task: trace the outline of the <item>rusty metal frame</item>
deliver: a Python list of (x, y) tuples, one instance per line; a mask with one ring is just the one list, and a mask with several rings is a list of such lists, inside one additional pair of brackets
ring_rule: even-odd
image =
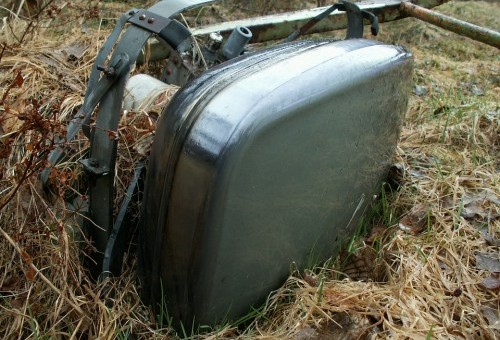
[[(204, 36), (214, 32), (219, 32), (223, 35), (228, 35), (234, 27), (241, 26), (248, 27), (252, 32), (253, 36), (251, 43), (263, 42), (274, 40), (284, 39), (292, 32), (300, 28), (312, 19), (328, 9), (329, 6), (317, 8), (253, 18), (231, 21), (191, 29), (194, 36)], [(408, 16), (400, 12), (401, 0), (369, 0), (356, 3), (362, 11), (368, 11), (376, 15), (380, 23), (401, 19)], [(308, 34), (320, 33), (347, 28), (347, 19), (342, 11), (333, 11), (329, 16), (318, 23), (308, 31)], [(450, 0), (415, 0), (414, 3), (426, 8), (434, 8)]]

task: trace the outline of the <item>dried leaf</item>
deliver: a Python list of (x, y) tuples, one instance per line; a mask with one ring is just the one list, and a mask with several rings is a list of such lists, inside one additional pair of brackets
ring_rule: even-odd
[(500, 329), (500, 324), (499, 311), (496, 309), (489, 307), (483, 307), (482, 306), (481, 311), (483, 315), (487, 320), (491, 328), (496, 329)]
[(496, 255), (488, 253), (479, 253), (475, 255), (476, 261), (476, 268), (480, 270), (484, 270), (488, 271), (492, 273), (500, 273), (500, 263), (499, 254)]
[(108, 137), (111, 140), (117, 140), (118, 138), (118, 133), (115, 131), (107, 131)]
[(25, 262), (29, 265), (32, 263), (32, 258), (26, 251), (22, 250), (21, 253), (21, 257), (24, 261)]
[(378, 240), (380, 241), (383, 237), (386, 232), (387, 232), (388, 228), (385, 226), (381, 225), (377, 225), (372, 228), (369, 235), (367, 237), (365, 241), (366, 243), (371, 244)]
[(498, 239), (486, 232), (483, 232), (482, 234), (487, 244), (491, 246), (500, 247), (500, 239)]
[(23, 85), (24, 81), (24, 79), (20, 71), (19, 71), (16, 76), (12, 84), (12, 87), (21, 87)]
[(358, 254), (351, 254), (347, 259), (347, 263), (343, 268), (342, 272), (352, 280), (355, 281), (362, 281), (377, 280), (379, 276), (375, 267), (376, 254), (373, 249), (369, 247), (364, 247), (366, 248), (361, 249)]
[(317, 331), (317, 337), (310, 338), (316, 340), (333, 339), (337, 340), (366, 339), (370, 338), (370, 334), (374, 328), (372, 327), (374, 322), (366, 316), (354, 314), (350, 315), (346, 313), (337, 313), (332, 316), (333, 320), (322, 325)]
[(13, 309), (22, 309), (24, 305), (25, 299), (21, 299), (20, 298), (12, 300), (11, 300), (10, 304)]
[(409, 233), (415, 235), (423, 231), (427, 224), (428, 220), (428, 212), (429, 206), (422, 204), (420, 204), (414, 207), (413, 207), (411, 211), (405, 216), (401, 219), (398, 225), (400, 229)]
[(12, 308), (21, 310), (22, 309), (23, 309), (25, 304), (27, 300), (28, 295), (26, 291), (25, 293), (19, 294), (16, 299), (11, 300), (10, 303)]
[(139, 141), (137, 141), (133, 148), (138, 154), (144, 157), (146, 157), (149, 155), (153, 141), (154, 141), (154, 135), (152, 134), (150, 135), (145, 137)]
[(418, 96), (424, 96), (426, 95), (428, 91), (426, 87), (424, 86), (419, 85), (415, 85), (413, 91), (414, 94)]
[(478, 193), (468, 193), (462, 198), (463, 208), (461, 212), (461, 216), (465, 218), (471, 219), (478, 216), (479, 217), (484, 218), (488, 217), (489, 211), (487, 207), (488, 202), (498, 206), (500, 203), (500, 199), (492, 190), (488, 189), (484, 189)]
[(7, 117), (6, 117), (0, 121), (0, 127), (4, 135), (5, 134), (15, 133), (20, 130), (24, 123), (23, 121), (18, 118), (17, 112), (13, 112)]
[(86, 46), (81, 42), (77, 41), (63, 48), (61, 51), (66, 57), (68, 61), (74, 61), (78, 60), (82, 58), (86, 50)]
[(295, 340), (307, 340), (316, 339), (318, 335), (318, 333), (313, 328), (309, 327), (302, 328), (299, 332), (294, 335), (292, 339)]
[(426, 176), (425, 172), (419, 170), (411, 169), (407, 172), (411, 175), (410, 176), (415, 178), (416, 179), (425, 179), (426, 177)]
[(36, 274), (36, 271), (33, 266), (29, 266), (27, 271), (26, 272), (26, 276), (27, 280), (33, 282), (35, 278)]
[(461, 216), (467, 219), (471, 219), (475, 217), (477, 215), (481, 217), (483, 217), (486, 215), (485, 210), (482, 206), (482, 203), (478, 202), (479, 201), (475, 201), (463, 207), (463, 208), (461, 212)]
[(54, 68), (55, 69), (59, 70), (62, 68), (61, 63), (58, 59), (56, 59), (50, 55), (49, 57), (49, 54), (45, 55), (43, 54), (41, 54), (37, 56), (37, 59), (44, 64), (45, 64)]
[(305, 275), (304, 276), (304, 281), (308, 283), (311, 287), (315, 287), (317, 286), (317, 282), (316, 278), (315, 278), (312, 276), (307, 274)]
[(14, 290), (19, 284), (18, 278), (14, 276), (10, 276), (12, 277), (7, 278), (0, 287), (0, 292), (9, 292)]
[(452, 208), (454, 207), (453, 200), (453, 196), (451, 195), (446, 196), (441, 198), (442, 207), (448, 209)]
[(3, 105), (5, 104), (5, 101), (11, 89), (17, 87), (21, 87), (24, 82), (24, 79), (21, 73), (21, 71), (18, 71), (18, 72), (12, 83), (11, 83), (7, 89), (4, 93), (1, 100), (0, 99), (0, 104)]
[(485, 288), (491, 290), (499, 290), (500, 288), (500, 277), (499, 273), (492, 273), (491, 275), (483, 280), (482, 284), (484, 287)]
[(450, 269), (448, 265), (442, 261), (443, 260), (438, 259), (438, 263), (440, 268), (441, 268), (441, 270), (445, 271)]

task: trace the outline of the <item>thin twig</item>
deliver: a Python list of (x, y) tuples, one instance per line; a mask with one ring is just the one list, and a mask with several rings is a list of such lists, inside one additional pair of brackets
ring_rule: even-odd
[(3, 45), (2, 43), (2, 49), (0, 53), (0, 63), (2, 59), (7, 46), (8, 45), (4, 43)]
[[(196, 50), (197, 53), (199, 54), (202, 61), (205, 69), (209, 68), (208, 67), (207, 64), (200, 47), (196, 39), (197, 38), (193, 38), (194, 46)], [(186, 27), (190, 30), (189, 24), (188, 24), (186, 19), (185, 18), (181, 12), (181, 17), (183, 20)]]
[(19, 15), (23, 6), (25, 2), (25, 0), (22, 0), (19, 5), (16, 15), (18, 18), (19, 16)]
[(32, 163), (35, 157), (35, 154), (31, 154), (26, 165), (26, 167), (21, 178), (16, 185), (7, 195), (1, 202), (0, 205), (0, 211), (11, 201), (26, 179), (32, 175), (35, 171), (33, 168), (30, 172), (30, 168), (31, 169), (33, 165)]
[[(25, 38), (30, 30), (34, 25), (35, 28), (37, 23), (38, 25), (38, 21), (40, 16), (47, 7), (51, 5), (54, 1), (55, 0), (50, 0), (40, 8), (38, 12), (34, 15), (33, 19), (28, 23), (28, 26), (23, 33), (20, 40), (18, 40), (19, 44), (22, 44)], [(35, 23), (36, 20), (36, 25)]]

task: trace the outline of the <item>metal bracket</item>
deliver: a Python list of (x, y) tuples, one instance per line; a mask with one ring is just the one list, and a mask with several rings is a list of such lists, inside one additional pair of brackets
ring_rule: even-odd
[[(106, 93), (112, 86), (117, 79), (129, 69), (129, 56), (122, 52), (109, 62), (109, 66), (105, 67), (109, 73), (101, 78), (89, 94), (83, 105), (68, 125), (67, 134), (64, 141), (68, 142), (73, 140), (81, 129), (89, 124), (94, 109)], [(48, 157), (48, 161), (53, 165), (57, 164), (64, 158), (65, 152), (63, 146), (59, 146), (51, 152)], [(51, 168), (45, 168), (40, 176), (43, 185), (47, 186)]]
[(348, 23), (346, 39), (361, 38), (363, 37), (363, 30), (364, 28), (363, 19), (368, 19), (371, 24), (371, 32), (375, 37), (378, 33), (379, 28), (378, 23), (378, 18), (372, 13), (361, 9), (357, 4), (346, 1), (343, 1), (343, 5), (347, 13), (348, 19)]
[(99, 162), (97, 159), (93, 158), (88, 158), (90, 159), (84, 159), (80, 161), (83, 167), (86, 174), (94, 177), (105, 176), (109, 173), (110, 169), (106, 166), (100, 166)]
[[(87, 265), (95, 279), (102, 273), (104, 262), (104, 256), (112, 231), (120, 228), (123, 218), (119, 217), (115, 220), (113, 216), (114, 184), (114, 170), (116, 158), (117, 141), (110, 137), (109, 132), (117, 130), (121, 111), (121, 105), (128, 73), (132, 64), (136, 62), (143, 46), (154, 33), (178, 50), (183, 46), (183, 31), (178, 29), (178, 22), (169, 18), (180, 10), (210, 1), (196, 0), (171, 0), (162, 2), (150, 8), (149, 10), (136, 13), (131, 21), (132, 25), (123, 34), (115, 46), (112, 59), (124, 52), (129, 58), (126, 69), (121, 76), (112, 78), (114, 82), (99, 102), (99, 114), (92, 134), (90, 156), (98, 162), (92, 161), (83, 162), (90, 174), (95, 174), (89, 182), (89, 220), (86, 226), (89, 232), (89, 238), (97, 251), (89, 255), (89, 260)], [(115, 241), (116, 245), (108, 249), (120, 249), (121, 236)], [(147, 23), (148, 15), (157, 22)], [(115, 264), (106, 262), (106, 266), (115, 268)], [(139, 20), (142, 14), (147, 15), (143, 20)], [(163, 14), (164, 19), (157, 19)], [(188, 31), (190, 39), (192, 34)], [(136, 25), (136, 20), (141, 23)]]
[(176, 20), (170, 19), (146, 10), (141, 10), (128, 20), (129, 22), (150, 32), (157, 34), (160, 39), (163, 40), (175, 49), (181, 52), (186, 50), (189, 48), (192, 41), (192, 34), (187, 28)]
[[(97, 56), (95, 61), (95, 65), (102, 65), (105, 61), (119, 36), (129, 19), (138, 12), (138, 9), (132, 9), (122, 15), (115, 27), (101, 48)], [(88, 85), (85, 96), (85, 101), (87, 100), (94, 88), (96, 84), (99, 79), (99, 71), (96, 66), (92, 71), (89, 80)]]
[(172, 22), (172, 20), (163, 16), (157, 14), (146, 10), (140, 10), (133, 16), (128, 20), (128, 22), (154, 33), (158, 34), (166, 27)]
[(360, 11), (362, 12), (363, 18), (364, 18), (370, 21), (371, 25), (371, 31), (372, 35), (377, 36), (379, 31), (379, 24), (377, 16), (371, 12), (364, 10)]
[(343, 1), (343, 7), (347, 14), (348, 20), (348, 24), (346, 38), (347, 39), (363, 38), (363, 31), (364, 27), (363, 22), (363, 18), (361, 10), (356, 4), (347, 1)]

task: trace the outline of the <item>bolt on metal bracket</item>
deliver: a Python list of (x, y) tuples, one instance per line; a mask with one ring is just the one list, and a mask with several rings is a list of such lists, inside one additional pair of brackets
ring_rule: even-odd
[(108, 175), (110, 170), (107, 166), (100, 166), (100, 165), (97, 159), (93, 158), (88, 158), (90, 159), (86, 159), (80, 160), (80, 165), (81, 163), (84, 169), (84, 172), (90, 176), (98, 177)]

